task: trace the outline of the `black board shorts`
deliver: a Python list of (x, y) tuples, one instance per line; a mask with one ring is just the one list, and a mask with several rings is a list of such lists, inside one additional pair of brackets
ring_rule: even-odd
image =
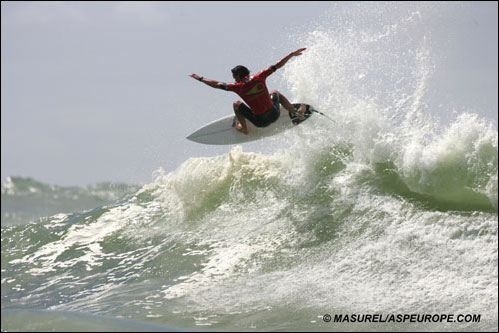
[(246, 104), (242, 103), (239, 106), (238, 111), (247, 119), (257, 127), (266, 127), (277, 120), (280, 115), (280, 102), (278, 93), (271, 93), (270, 97), (273, 103), (273, 107), (261, 114), (255, 115), (252, 111)]

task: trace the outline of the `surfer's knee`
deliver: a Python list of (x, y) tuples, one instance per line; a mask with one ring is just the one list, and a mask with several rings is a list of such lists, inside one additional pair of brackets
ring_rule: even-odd
[(242, 103), (242, 102), (238, 100), (239, 101), (234, 102), (233, 105), (234, 111), (236, 111), (240, 108), (239, 107)]
[(277, 94), (279, 96), (279, 100), (281, 100), (281, 102), (284, 98), (285, 99), (287, 98), (283, 95), (277, 90), (272, 90), (271, 95), (273, 94)]

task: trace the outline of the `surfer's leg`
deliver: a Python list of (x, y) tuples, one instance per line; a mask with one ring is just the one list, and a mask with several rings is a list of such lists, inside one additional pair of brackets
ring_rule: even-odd
[(236, 129), (241, 132), (245, 134), (248, 134), (249, 132), (246, 124), (246, 120), (244, 116), (239, 110), (239, 108), (242, 103), (241, 101), (237, 101), (233, 103), (233, 108), (235, 113), (238, 120), (238, 122), (236, 125)]
[[(279, 94), (279, 97), (281, 105), (291, 114), (295, 114), (295, 110), (293, 106), (285, 96), (278, 91), (273, 89), (271, 93), (275, 93)], [(302, 114), (303, 115), (306, 109), (306, 106), (302, 105), (297, 111), (298, 115), (299, 113), (299, 118), (303, 118)]]

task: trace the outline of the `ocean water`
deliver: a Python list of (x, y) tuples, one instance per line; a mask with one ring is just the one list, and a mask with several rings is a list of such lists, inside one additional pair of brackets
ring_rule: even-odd
[[(428, 87), (435, 69), (434, 44), (419, 31), (440, 12), (442, 7), (412, 4), (407, 7), (359, 4), (357, 9), (344, 14), (345, 21), (317, 27), (299, 36), (299, 45), (307, 45), (307, 52), (286, 66), (281, 79), (292, 91), (293, 99), (309, 103), (333, 118), (334, 122), (318, 115), (275, 140), (285, 140), (287, 146), (270, 153), (251, 152), (237, 145), (218, 157), (190, 158), (171, 173), (158, 168), (153, 181), (109, 204), (52, 215), (26, 223), (2, 224), (2, 330), (169, 330), (175, 329), (255, 331), (498, 331), (498, 250), (497, 235), (498, 205), (498, 125), (470, 110), (454, 112), (452, 119), (443, 121), (428, 105)], [(346, 315), (480, 315), (480, 322), (370, 322), (364, 319), (353, 322), (325, 322), (325, 315)], [(9, 196), (2, 191), (2, 206)]]
[(91, 185), (84, 187), (65, 187), (54, 185), (49, 185), (31, 178), (19, 177), (7, 177), (6, 181), (1, 184), (1, 225), (25, 224), (43, 217), (54, 215), (58, 213), (69, 213), (87, 210), (106, 205), (112, 204), (124, 199), (130, 194), (135, 192), (141, 187), (136, 185), (120, 184), (108, 182)]

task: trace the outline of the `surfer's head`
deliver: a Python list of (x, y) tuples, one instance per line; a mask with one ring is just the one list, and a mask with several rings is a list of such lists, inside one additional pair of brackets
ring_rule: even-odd
[(237, 82), (241, 81), (244, 77), (249, 75), (250, 73), (250, 72), (245, 66), (239, 65), (235, 67), (231, 70), (233, 77), (236, 81)]

